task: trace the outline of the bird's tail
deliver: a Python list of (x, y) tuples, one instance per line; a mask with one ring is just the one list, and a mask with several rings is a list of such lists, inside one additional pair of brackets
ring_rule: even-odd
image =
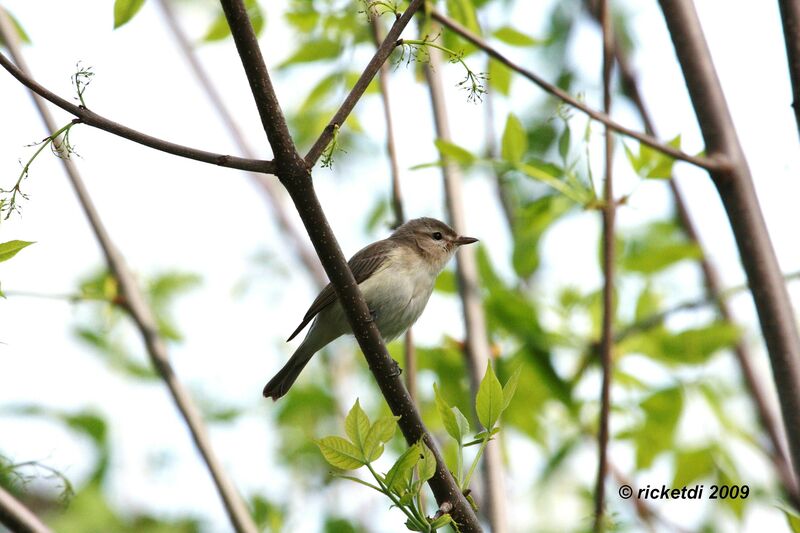
[(305, 341), (298, 348), (289, 360), (267, 384), (264, 388), (263, 392), (263, 396), (267, 398), (271, 398), (276, 401), (286, 394), (316, 351), (317, 350), (310, 350)]

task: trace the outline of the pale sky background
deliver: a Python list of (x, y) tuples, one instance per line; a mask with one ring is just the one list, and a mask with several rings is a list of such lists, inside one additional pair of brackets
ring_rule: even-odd
[[(286, 530), (316, 529), (314, 508), (333, 508), (328, 492), (310, 502), (300, 500), (307, 487), (295, 487), (274, 467), (275, 440), (266, 421), (273, 406), (260, 398), (262, 385), (292, 351), (284, 341), (314, 295), (313, 287), (288, 252), (257, 191), (238, 172), (174, 157), (85, 126), (72, 131), (80, 169), (110, 233), (135, 271), (147, 276), (167, 269), (199, 273), (203, 286), (179, 299), (174, 315), (187, 340), (170, 351), (178, 376), (204, 401), (248, 408), (248, 414), (232, 424), (212, 427), (214, 447), (243, 493), (261, 492), (272, 498), (290, 496), (297, 512)], [(38, 403), (68, 410), (95, 408), (108, 416), (112, 433), (111, 499), (123, 509), (196, 514), (209, 521), (209, 531), (226, 531), (227, 522), (208, 475), (161, 383), (137, 384), (121, 378), (74, 340), (72, 327), (89, 309), (59, 301), (12, 297), (0, 302), (0, 405)], [(69, 78), (79, 60), (97, 73), (85, 96), (90, 108), (114, 120), (164, 139), (217, 152), (238, 154), (181, 58), (154, 2), (148, 2), (131, 24), (113, 32), (111, 2), (37, 2), (13, 0), (2, 3), (20, 20), (35, 43), (24, 51), (38, 82), (66, 98), (73, 96)], [(800, 271), (797, 241), (800, 157), (777, 2), (702, 0), (697, 5), (784, 272)], [(0, 241), (18, 239), (37, 242), (0, 267), (2, 289), (57, 293), (74, 292), (77, 281), (102, 263), (100, 254), (57, 159), (46, 153), (36, 161), (24, 186), (32, 198), (23, 204), (23, 215), (0, 224)], [(339, 155), (335, 170), (315, 170), (317, 190), (346, 256), (386, 232), (366, 236), (361, 229), (376, 196), (385, 195), (389, 184), (383, 154), (383, 123), (376, 97), (359, 103), (358, 116), (373, 135), (371, 151)], [(703, 145), (656, 1), (624, 3), (639, 42), (635, 59), (644, 92), (662, 139), (682, 134), (686, 152), (698, 152)], [(436, 160), (426, 91), (413, 81), (411, 69), (400, 68), (393, 74), (393, 100), (407, 214), (443, 217), (441, 181), (436, 170), (408, 171), (410, 166)], [(597, 212), (570, 217), (546, 235), (543, 268), (537, 279), (544, 300), (564, 285), (597, 288)], [(39, 460), (65, 471), (78, 484), (87, 471), (90, 447), (54, 424), (5, 416), (0, 412), (0, 451), (16, 460)], [(675, 169), (710, 255), (720, 269), (726, 287), (741, 284), (744, 278), (721, 204), (705, 173), (680, 163)], [(0, 74), (0, 181), (10, 187), (32, 149), (24, 147), (46, 135), (24, 88), (4, 72)], [(200, 55), (254, 146), (270, 156), (232, 41), (200, 47)], [(496, 259), (509, 256), (510, 247), (489, 180), (477, 174), (465, 181), (469, 234), (478, 237)], [(543, 526), (573, 510), (553, 486), (531, 506), (529, 495), (514, 492), (537, 473), (541, 457), (522, 454), (509, 483), (520, 532), (529, 519)], [(619, 210), (620, 227), (632, 227), (669, 212), (669, 202), (662, 183), (642, 183), (629, 173), (620, 150), (616, 189), (620, 195), (636, 189), (629, 206)], [(451, 66), (443, 67), (456, 143), (475, 149), (483, 139), (481, 107), (470, 103), (454, 85), (463, 74)], [(598, 107), (600, 39), (594, 25), (582, 24), (569, 48), (580, 75), (577, 83), (591, 105)], [(461, 334), (457, 301), (435, 295), (415, 330), (421, 345)], [(261, 42), (268, 65), (278, 64), (293, 48), (281, 14), (286, 2), (264, 2), (268, 20)], [(278, 95), (287, 109), (299, 103), (318, 74), (313, 67), (274, 75)], [(512, 20), (516, 28), (538, 36), (552, 0), (519, 7), (513, 14), (492, 12), (490, 24)], [(756, 365), (767, 380), (769, 372), (749, 297), (740, 295), (733, 302), (758, 357)], [(543, 93), (523, 79), (514, 79), (514, 103), (497, 101), (499, 124), (510, 109), (521, 114)], [(698, 296), (695, 269), (679, 268), (664, 282), (673, 285), (675, 303)], [(335, 506), (351, 517), (387, 507), (381, 500), (358, 487), (352, 501), (338, 501)], [(760, 506), (747, 515), (746, 530), (780, 530), (786, 526), (779, 511)], [(194, 37), (203, 34), (212, 10), (181, 10), (182, 23)], [(657, 505), (664, 514), (700, 517), (703, 508), (698, 502)], [(276, 256), (286, 273), (256, 269), (251, 258), (264, 250)], [(552, 79), (554, 73), (525, 50), (500, 47)], [(260, 277), (246, 297), (234, 296), (234, 285), (256, 272)], [(665, 465), (657, 465), (643, 480), (657, 485), (671, 480)], [(377, 530), (402, 530), (396, 511), (384, 513)], [(633, 109), (621, 104), (613, 114), (624, 124), (638, 124)], [(363, 50), (346, 59), (356, 68), (366, 64), (370, 54)], [(594, 125), (593, 154), (600, 163), (601, 127)], [(632, 464), (629, 449), (611, 448), (623, 466)], [(763, 463), (752, 460), (752, 479), (763, 479)], [(588, 455), (577, 462), (594, 475), (594, 457)], [(355, 350), (352, 340), (343, 340), (345, 358)], [(800, 283), (790, 286), (795, 303), (800, 299)], [(583, 118), (575, 112), (574, 131), (582, 131)], [(613, 508), (631, 512), (612, 494)], [(735, 367), (726, 359), (718, 368), (729, 373)], [(556, 500), (560, 516), (545, 515)], [(57, 122), (66, 123), (70, 117), (56, 110)], [(137, 335), (129, 344), (142, 353)], [(481, 70), (482, 56), (469, 58)], [(352, 383), (352, 391), (364, 390), (365, 384)]]

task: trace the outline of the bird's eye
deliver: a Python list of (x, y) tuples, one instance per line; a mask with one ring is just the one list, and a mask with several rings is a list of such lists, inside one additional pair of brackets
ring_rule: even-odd
[(442, 237), (442, 233), (437, 231), (437, 232), (432, 233), (432, 236), (434, 240), (442, 240), (443, 236)]

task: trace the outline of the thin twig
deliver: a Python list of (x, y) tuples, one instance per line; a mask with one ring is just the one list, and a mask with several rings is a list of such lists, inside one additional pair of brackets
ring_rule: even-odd
[[(190, 41), (176, 17), (169, 0), (159, 0), (167, 25), (178, 43), (181, 52), (199, 84), (203, 89), (241, 153), (250, 159), (256, 159), (255, 152), (229, 110), (211, 78), (199, 60)], [(282, 200), (283, 191), (275, 179), (260, 172), (249, 172), (248, 177), (261, 190), (282, 233), (309, 274), (320, 288), (327, 284), (327, 278), (317, 257), (307, 245), (305, 238), (292, 222)]]
[(370, 61), (340, 107), (336, 112), (312, 147), (306, 155), (305, 160), (308, 166), (312, 167), (333, 138), (335, 129), (343, 124), (381, 67), (386, 61), (394, 49), (402, 31), (410, 21), (417, 9), (410, 9), (413, 1), (403, 14), (396, 19), (383, 41), (378, 48)]
[(770, 358), (792, 460), (794, 479), (800, 466), (800, 340), (793, 310), (753, 185), (753, 181), (732, 120), (696, 11), (691, 0), (659, 0), (686, 82), (704, 139), (710, 152), (724, 154), (732, 165), (728, 173), (711, 172), (711, 176), (727, 212), (752, 293)]
[[(245, 6), (242, 0), (221, 0), (222, 5), (269, 141), (275, 155), (276, 174), (291, 196), (346, 315), (352, 331), (393, 414), (400, 417), (398, 424), (409, 445), (424, 439), (436, 459), (437, 469), (429, 484), (439, 505), (452, 504), (452, 517), (464, 532), (482, 531), (477, 518), (449, 472), (433, 439), (426, 429), (396, 370), (396, 365), (389, 355), (319, 202), (311, 179), (309, 166), (298, 153), (289, 132)], [(413, 0), (398, 21), (405, 21), (400, 25), (396, 22), (392, 29), (398, 35), (422, 4), (422, 0)], [(364, 89), (381, 65), (379, 61), (369, 75), (363, 74)], [(385, 40), (378, 49), (386, 51), (387, 45)], [(390, 31), (388, 39), (395, 39)]]
[[(54, 533), (38, 517), (1, 486), (0, 487), (0, 524), (4, 525), (11, 531), (17, 533)], [(4, 18), (5, 16), (0, 9), (0, 18)]]
[(76, 117), (79, 122), (111, 133), (151, 148), (178, 156), (224, 167), (256, 172), (273, 173), (274, 166), (272, 161), (250, 159), (204, 151), (181, 145), (153, 137), (110, 120), (84, 107), (76, 105), (60, 97), (39, 84), (32, 78), (13, 64), (4, 54), (0, 53), (0, 65), (22, 84), (35, 93)]
[[(456, 271), (465, 329), (465, 352), (472, 394), (476, 393), (491, 356), (485, 317), (479, 289), (475, 248), (463, 247), (456, 254)], [(483, 488), (487, 506), (487, 515), (492, 531), (496, 533), (504, 533), (508, 528), (505, 504), (506, 496), (504, 488), (503, 467), (499, 440), (492, 440), (487, 447), (483, 456), (484, 478)], [(441, 52), (431, 48), (429, 55), (429, 63), (425, 65), (425, 73), (428, 84), (437, 138), (445, 141), (452, 142), (446, 105), (446, 98), (441, 79)], [(456, 232), (463, 235), (467, 233), (462, 190), (462, 182), (459, 167), (446, 157), (445, 164), (441, 167), (449, 221)]]
[(787, 54), (788, 66), (792, 87), (792, 106), (798, 128), (800, 131), (800, 0), (778, 0), (779, 4)]
[[(200, 413), (188, 392), (178, 380), (170, 363), (165, 343), (158, 331), (157, 322), (125, 260), (111, 239), (97, 211), (74, 162), (67, 158), (61, 158), (62, 163), (105, 257), (108, 267), (117, 281), (126, 309), (138, 328), (152, 362), (169, 389), (175, 403), (190, 431), (194, 441), (210, 472), (234, 528), (238, 532), (255, 533), (257, 529), (245, 505), (212, 449), (208, 435)], [(0, 9), (0, 33), (21, 73), (29, 72), (16, 41), (16, 35), (4, 11)], [(55, 131), (56, 125), (43, 101), (32, 92), (31, 96), (48, 131)]]
[[(400, 172), (395, 140), (389, 93), (389, 65), (385, 62), (381, 65), (378, 75), (378, 79), (386, 129), (386, 150), (389, 161), (391, 181), (391, 202), (394, 218), (393, 228), (397, 228), (404, 223), (406, 219), (399, 176)], [(404, 337), (404, 381), (411, 397), (416, 403), (417, 395), (416, 377), (417, 369), (416, 354), (413, 342), (413, 333), (410, 327)], [(378, 48), (385, 38), (381, 34), (383, 29), (378, 15), (373, 12), (370, 16), (373, 39)]]
[(498, 61), (527, 78), (545, 91), (556, 97), (617, 132), (621, 134), (635, 139), (648, 146), (669, 156), (695, 165), (710, 171), (724, 172), (729, 166), (726, 160), (716, 153), (706, 157), (693, 156), (663, 143), (649, 135), (644, 134), (623, 126), (612, 119), (606, 114), (593, 109), (533, 72), (513, 62), (490, 45), (486, 41), (455, 21), (433, 8), (430, 12), (433, 18), (452, 31), (473, 44)]
[[(613, 191), (613, 129), (606, 125), (605, 132), (605, 167), (603, 221), (603, 273), (604, 277), (602, 329), (600, 347), (602, 370), (598, 440), (598, 465), (595, 498), (594, 531), (599, 532), (605, 531), (605, 484), (608, 466), (609, 421), (611, 408), (610, 394), (612, 374), (613, 356), (614, 289), (615, 260), (615, 217), (616, 203)], [(603, 41), (602, 60), (603, 109), (606, 116), (611, 113), (612, 93), (611, 83), (613, 64), (613, 31), (608, 0), (600, 0), (600, 15)]]

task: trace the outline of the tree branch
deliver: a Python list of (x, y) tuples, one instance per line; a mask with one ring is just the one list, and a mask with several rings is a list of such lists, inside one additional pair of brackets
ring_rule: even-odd
[[(299, 155), (290, 136), (255, 35), (242, 0), (221, 0), (222, 5), (274, 154), (278, 177), (291, 196), (346, 315), (350, 326), (376, 380), (393, 414), (401, 417), (398, 423), (407, 441), (413, 444), (423, 439), (435, 456), (437, 465), (436, 472), (429, 483), (439, 505), (452, 505), (452, 516), (463, 532), (481, 531), (478, 520), (447, 468), (433, 439), (426, 429), (395, 369), (396, 365), (389, 355), (322, 209), (313, 186), (308, 165)], [(400, 20), (408, 21), (421, 4), (423, 0), (413, 0)], [(380, 66), (379, 63), (374, 66), (373, 76)], [(399, 31), (397, 22), (391, 30)], [(379, 49), (385, 49), (385, 41)]]
[[(11, 531), (18, 533), (53, 533), (51, 529), (44, 524), (38, 517), (1, 486), (0, 487), (0, 524), (4, 525)], [(0, 19), (6, 17), (0, 8)]]
[[(485, 317), (479, 289), (475, 248), (463, 247), (456, 253), (456, 272), (465, 330), (465, 353), (472, 395), (476, 395), (482, 378), (490, 359), (490, 350)], [(502, 459), (498, 440), (491, 440), (486, 448), (483, 458), (484, 479), (483, 488), (484, 497), (487, 504), (487, 516), (493, 533), (504, 533), (508, 530)], [(441, 55), (439, 49), (430, 49), (429, 63), (424, 68), (428, 84), (437, 138), (452, 142), (446, 106), (446, 99), (440, 75)], [(466, 234), (466, 216), (464, 211), (461, 175), (458, 166), (445, 156), (445, 164), (441, 167), (449, 221), (458, 234)]]
[(680, 62), (702, 133), (710, 152), (724, 154), (732, 165), (729, 173), (711, 172), (712, 179), (717, 188), (731, 224), (759, 317), (762, 331), (770, 357), (792, 459), (795, 480), (800, 466), (800, 343), (794, 314), (753, 186), (752, 178), (735, 130), (693, 3), (689, 0), (659, 1)]
[[(613, 132), (611, 127), (605, 126), (605, 173), (604, 190), (602, 254), (604, 282), (603, 291), (603, 309), (600, 351), (602, 370), (598, 440), (598, 465), (595, 496), (594, 532), (605, 531), (604, 515), (605, 511), (605, 484), (608, 466), (609, 421), (611, 406), (610, 392), (612, 375), (613, 355), (613, 327), (615, 307), (614, 303), (615, 247), (615, 218), (616, 202), (613, 191)], [(603, 109), (605, 114), (609, 115), (611, 111), (612, 95), (611, 83), (613, 64), (613, 32), (608, 0), (600, 0), (600, 20), (602, 28), (602, 65)]]
[(787, 54), (788, 66), (792, 87), (792, 106), (798, 127), (800, 130), (800, 0), (778, 0), (779, 4)]
[(35, 93), (76, 117), (79, 122), (108, 132), (151, 148), (178, 156), (224, 167), (256, 172), (274, 173), (274, 166), (272, 161), (249, 159), (199, 150), (153, 137), (110, 120), (84, 107), (76, 105), (60, 97), (39, 84), (17, 67), (0, 52), (0, 65), (22, 84)]
[(669, 156), (695, 165), (710, 171), (717, 171), (721, 172), (728, 168), (728, 163), (721, 155), (714, 153), (707, 157), (693, 156), (663, 143), (649, 135), (643, 134), (621, 125), (605, 114), (591, 108), (558, 87), (548, 82), (533, 72), (513, 62), (502, 54), (480, 37), (476, 35), (460, 24), (432, 8), (430, 12), (433, 19), (481, 49), (489, 55), (511, 69), (522, 75), (547, 92), (617, 132), (623, 135), (633, 138), (646, 145)]
[[(241, 152), (249, 159), (256, 159), (255, 152), (247, 141), (210, 77), (199, 60), (186, 34), (181, 27), (168, 0), (157, 0), (164, 14), (164, 18), (193, 74), (205, 92), (229, 133)], [(327, 278), (317, 257), (307, 245), (305, 239), (292, 222), (282, 200), (283, 192), (277, 180), (258, 172), (249, 172), (248, 177), (262, 192), (282, 233), (311, 277), (320, 289), (327, 284)]]
[(342, 104), (305, 157), (305, 161), (309, 167), (313, 166), (332, 139), (336, 126), (341, 126), (347, 118), (368, 87), (371, 81), (395, 48), (398, 38), (422, 3), (421, 0), (412, 0), (405, 12), (397, 18), (354, 86)]
[[(201, 416), (189, 394), (177, 378), (169, 361), (166, 345), (158, 332), (156, 320), (125, 260), (114, 244), (106, 230), (74, 162), (66, 158), (60, 158), (88, 221), (103, 252), (109, 269), (117, 281), (123, 300), (123, 305), (139, 330), (152, 363), (165, 382), (179, 411), (186, 422), (196, 446), (209, 470), (234, 528), (238, 533), (255, 533), (257, 529), (246, 507), (213, 451)], [(16, 41), (16, 34), (4, 11), (0, 8), (0, 34), (24, 78), (28, 79), (22, 72), (29, 72)], [(32, 91), (31, 95), (47, 130), (51, 132), (56, 130), (56, 125), (44, 103)]]

